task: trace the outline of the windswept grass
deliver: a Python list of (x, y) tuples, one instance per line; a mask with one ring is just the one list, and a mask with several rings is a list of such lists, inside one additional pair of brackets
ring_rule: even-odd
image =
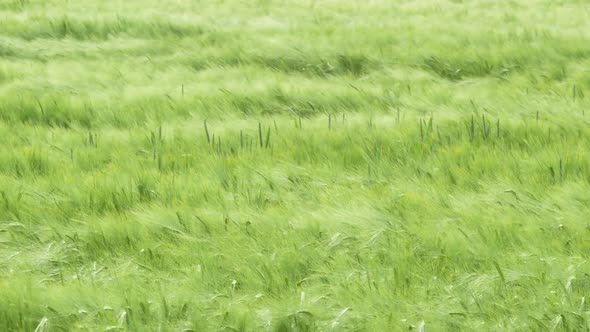
[(29, 21), (13, 20), (6, 20), (0, 24), (0, 28), (6, 36), (18, 37), (27, 40), (54, 38), (59, 39), (71, 38), (78, 40), (102, 40), (123, 35), (128, 37), (153, 39), (171, 37), (195, 37), (205, 33), (204, 29), (198, 26), (162, 20), (157, 17), (150, 19), (129, 19), (121, 17), (102, 19), (81, 19), (65, 15), (60, 17), (32, 17)]
[(399, 331), (520, 330), (581, 331), (590, 329), (590, 311), (585, 300), (590, 291), (590, 199), (589, 26), (585, 2), (435, 1), (410, 2), (274, 1), (169, 2), (25, 0), (0, 3), (0, 323), (1, 331)]

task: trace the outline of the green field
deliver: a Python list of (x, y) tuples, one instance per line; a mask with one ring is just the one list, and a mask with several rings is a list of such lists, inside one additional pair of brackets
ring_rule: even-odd
[(283, 0), (120, 1), (0, 0), (0, 331), (586, 331), (590, 329), (590, 196), (590, 103), (590, 5), (587, 1)]

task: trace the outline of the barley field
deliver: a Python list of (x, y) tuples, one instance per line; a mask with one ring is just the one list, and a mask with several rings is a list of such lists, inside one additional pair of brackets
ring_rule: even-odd
[(590, 327), (590, 193), (590, 77), (590, 5), (587, 1), (427, 0), (206, 0), (78, 0), (0, 0), (0, 331), (588, 331)]

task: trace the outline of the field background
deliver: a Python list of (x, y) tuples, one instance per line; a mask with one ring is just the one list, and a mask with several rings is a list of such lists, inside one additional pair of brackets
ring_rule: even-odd
[(340, 1), (320, 0), (196, 1), (0, 0), (0, 330), (5, 331), (314, 331), (424, 331), (589, 330), (590, 310), (585, 298), (590, 294), (590, 108), (590, 5), (585, 1)]

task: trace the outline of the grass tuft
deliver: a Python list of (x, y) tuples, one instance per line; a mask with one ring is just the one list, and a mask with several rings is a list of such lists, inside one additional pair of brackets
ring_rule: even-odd
[(554, 2), (426, 1), (214, 1), (64, 1), (11, 0), (0, 2), (0, 327), (0, 331), (402, 331), (520, 331), (529, 330), (586, 331), (590, 325), (586, 298), (590, 293), (589, 240), (590, 130), (584, 93), (590, 87), (587, 6), (583, 1)]

